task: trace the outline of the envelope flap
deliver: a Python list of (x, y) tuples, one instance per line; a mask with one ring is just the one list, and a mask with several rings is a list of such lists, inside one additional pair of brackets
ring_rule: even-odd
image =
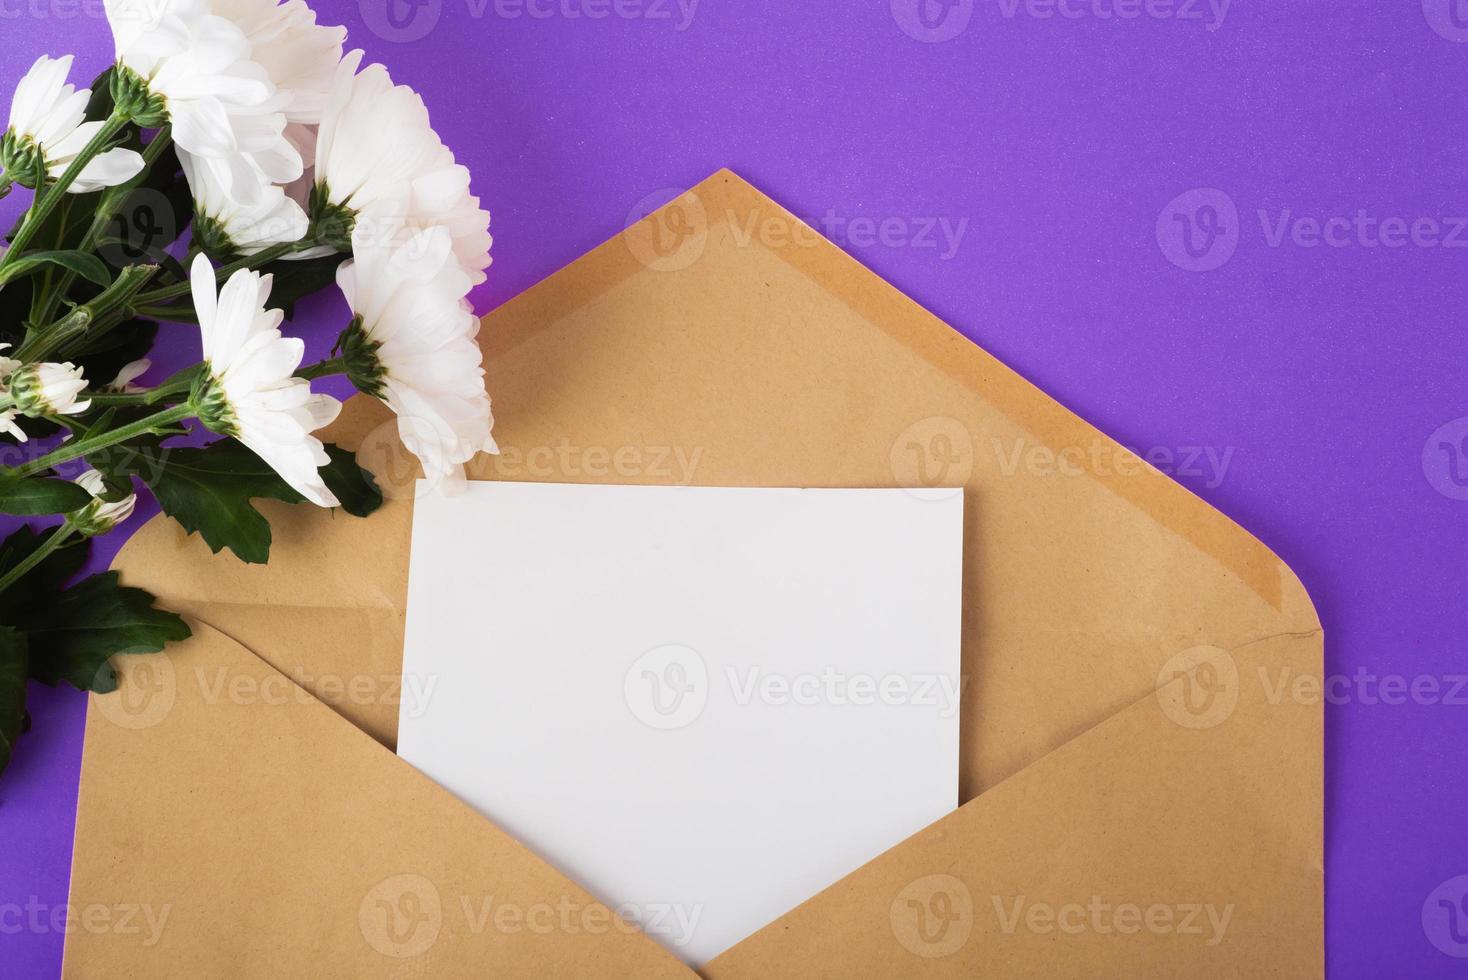
[(797, 969), (832, 976), (948, 977), (1320, 976), (1323, 970), (1319, 781), (1308, 777), (1322, 748), (1319, 704), (1289, 694), (1291, 680), (1317, 675), (1322, 650), (1320, 633), (1267, 637), (1231, 650), (1217, 650), (1209, 663), (1235, 677), (1228, 696), (1203, 715), (1188, 710), (1197, 692), (1180, 676), (878, 858), (711, 962), (700, 971), (711, 980), (764, 977)]
[(687, 970), (658, 946), (474, 812), (219, 631), (194, 619), (195, 636), (163, 657), (129, 660), (120, 692), (91, 700), (88, 715), (71, 892), (74, 909), (105, 908), (128, 916), (129, 928), (80, 928), (67, 934), (66, 976), (193, 976), (354, 978), (373, 975), (472, 976), (493, 962), (495, 976), (690, 976)]

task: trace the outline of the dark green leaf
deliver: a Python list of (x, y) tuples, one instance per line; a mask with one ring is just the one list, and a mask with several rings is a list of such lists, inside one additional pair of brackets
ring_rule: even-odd
[(27, 657), (26, 636), (13, 629), (0, 627), (0, 774), (6, 768), (12, 756), (15, 743), (27, 724), (25, 705), (27, 669)]
[[(90, 550), (90, 539), (73, 537), (43, 560), (27, 574), (0, 594), (0, 624), (16, 625), (16, 610), (45, 601), (49, 595), (58, 591), (82, 569)], [(54, 528), (38, 533), (27, 526), (21, 526), (0, 543), (0, 573), (7, 571), (29, 556), (56, 532)]]
[[(138, 476), (153, 490), (162, 510), (188, 531), (198, 533), (215, 553), (227, 547), (246, 563), (267, 562), (272, 538), (268, 520), (251, 504), (254, 499), (273, 499), (296, 504), (304, 499), (263, 460), (237, 440), (225, 438), (203, 447), (161, 447), (156, 440), (118, 447), (90, 456), (88, 461), (112, 477)], [(353, 516), (365, 516), (381, 506), (382, 496), (372, 478), (356, 464), (354, 454), (327, 444), (329, 463), (321, 468), (322, 479)]]
[(50, 685), (65, 680), (80, 689), (108, 693), (117, 688), (116, 672), (108, 662), (113, 655), (160, 652), (166, 643), (186, 639), (192, 632), (177, 614), (153, 607), (154, 597), (142, 589), (120, 586), (117, 573), (109, 571), (92, 576), (43, 603), (19, 612), (18, 627), (28, 635), (30, 676)]
[(115, 104), (111, 94), (111, 82), (114, 71), (113, 67), (109, 66), (94, 79), (90, 87), (91, 94), (86, 109), (86, 118), (92, 120), (105, 119), (110, 115)]
[[(59, 249), (72, 248), (79, 244), (95, 213), (104, 192), (98, 191), (82, 194), (67, 194), (66, 206), (54, 209), (31, 241), (48, 244)], [(7, 241), (12, 241), (29, 213), (23, 210), (5, 236)]]
[(119, 465), (143, 479), (153, 491), (163, 511), (190, 532), (198, 532), (215, 553), (228, 546), (245, 563), (267, 562), (272, 534), (267, 520), (251, 503), (252, 499), (267, 498), (293, 503), (303, 499), (260, 458), (237, 440), (223, 439), (202, 448), (142, 446), (133, 447), (132, 457)]
[(269, 305), (284, 311), (288, 319), (294, 316), (294, 306), (297, 301), (325, 289), (335, 282), (336, 270), (349, 256), (335, 254), (327, 256), (303, 260), (277, 260), (266, 265), (264, 271), (274, 275)]
[(371, 474), (358, 465), (354, 453), (329, 443), (324, 446), (331, 462), (321, 468), (320, 472), (324, 482), (341, 503), (342, 509), (353, 516), (365, 517), (380, 507), (383, 499), (380, 490)]
[(99, 384), (109, 384), (126, 365), (147, 355), (153, 347), (159, 326), (151, 320), (133, 319), (120, 324), (98, 337), (86, 351), (74, 359), (75, 363), (82, 368), (84, 377), (95, 380)]
[(31, 273), (48, 265), (60, 266), (98, 285), (105, 286), (111, 282), (111, 275), (105, 263), (95, 255), (75, 250), (29, 251), (7, 267), (8, 278), (14, 278)]
[(86, 506), (91, 502), (91, 494), (78, 484), (64, 480), (49, 478), (33, 477), (20, 480), (0, 479), (0, 513), (28, 516), (68, 513)]

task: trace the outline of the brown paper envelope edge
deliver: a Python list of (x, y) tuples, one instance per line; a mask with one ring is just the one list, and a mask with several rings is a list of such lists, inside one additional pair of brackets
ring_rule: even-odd
[[(1031, 431), (1044, 431), (1047, 444), (1061, 447), (1097, 437), (1095, 431), (823, 241), (816, 247), (773, 247), (771, 252), (821, 282), (846, 305), (864, 310), (867, 316), (988, 400), (1003, 405)], [(1090, 474), (1118, 494), (1225, 567), (1276, 613), (1263, 621), (1250, 615), (1235, 637), (1214, 633), (1206, 638), (1222, 645), (1245, 644), (1275, 635), (1303, 634), (1305, 649), (1281, 650), (1285, 663), (1304, 675), (1319, 675), (1320, 643), (1318, 622), (1297, 580), (1266, 548), (1168, 479), (1144, 467), (1129, 476)], [(615, 239), (573, 265), (580, 275), (558, 274), (495, 312), (486, 320), (492, 377), (494, 362), (531, 337), (534, 330), (639, 272), (642, 267), (624, 243)], [(1314, 909), (1315, 927), (1305, 932), (1304, 943), (1318, 952), (1320, 893), (1318, 705), (1313, 744), (1300, 744), (1294, 775), (1314, 801), (1290, 815), (1301, 821), (1302, 845), (1295, 857), (1308, 869), (1302, 908)], [(729, 207), (793, 218), (728, 172), (722, 172), (692, 191), (706, 209)], [(383, 420), (380, 408), (354, 401), (338, 427), (345, 445)], [(788, 928), (782, 919), (711, 964), (710, 970), (732, 970), (767, 938)], [(338, 709), (390, 743), (386, 726), (345, 706)], [(916, 846), (916, 840), (893, 850), (875, 864), (897, 861)], [(988, 781), (969, 780), (975, 790), (1011, 774), (1000, 769)], [(1073, 733), (1048, 736), (1049, 748), (1065, 744)], [(1089, 739), (1100, 730), (1094, 721), (1077, 729)], [(988, 793), (959, 812), (982, 809)], [(962, 961), (935, 957), (932, 965), (960, 965)], [(810, 903), (831, 901), (841, 885)], [(1023, 762), (1046, 757), (1044, 744)], [(1189, 635), (1188, 623), (1180, 623), (1179, 636)], [(636, 225), (622, 237), (631, 238), (641, 231)], [(134, 568), (146, 572), (141, 559)]]
[[(147, 908), (163, 923), (154, 936), (134, 929), (74, 929), (65, 943), (64, 977), (251, 976), (255, 977), (472, 976), (492, 962), (495, 976), (685, 977), (694, 975), (671, 955), (464, 804), (233, 640), (199, 620), (189, 620), (195, 636), (171, 648), (168, 659), (126, 672), (116, 699), (154, 700), (142, 713), (117, 714), (118, 701), (89, 703), (72, 890), (74, 908)], [(117, 718), (136, 727), (117, 739)]]

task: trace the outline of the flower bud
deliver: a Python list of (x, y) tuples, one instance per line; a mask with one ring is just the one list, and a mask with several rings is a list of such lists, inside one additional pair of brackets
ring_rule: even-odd
[(84, 508), (71, 514), (68, 521), (82, 535), (91, 537), (106, 533), (118, 524), (126, 520), (133, 512), (136, 502), (136, 494), (130, 493), (120, 500), (110, 501), (103, 499), (108, 490), (102, 475), (93, 468), (81, 474), (73, 481), (92, 494), (95, 499)]
[(78, 395), (85, 391), (87, 384), (80, 367), (67, 363), (44, 363), (24, 365), (15, 370), (9, 378), (10, 398), (16, 409), (26, 416), (72, 415), (87, 411), (91, 400), (78, 400)]

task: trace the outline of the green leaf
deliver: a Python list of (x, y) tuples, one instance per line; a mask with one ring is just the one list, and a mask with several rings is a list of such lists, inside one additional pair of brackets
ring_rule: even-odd
[(325, 484), (339, 500), (343, 510), (356, 517), (366, 517), (381, 506), (383, 497), (372, 475), (357, 464), (355, 454), (330, 443), (324, 445), (331, 462), (319, 470)]
[[(0, 623), (14, 625), (14, 611), (45, 600), (48, 595), (57, 591), (80, 571), (90, 551), (90, 538), (73, 537), (0, 595)], [(7, 571), (29, 556), (57, 531), (54, 527), (38, 534), (28, 526), (21, 526), (0, 543), (0, 573)]]
[(20, 480), (0, 479), (0, 513), (28, 516), (68, 513), (86, 506), (92, 501), (91, 494), (78, 484), (69, 481), (50, 478), (34, 477)]
[(48, 264), (60, 266), (102, 287), (111, 283), (111, 276), (106, 264), (95, 255), (75, 250), (29, 251), (5, 269), (7, 281), (34, 271)]
[[(121, 586), (115, 571), (94, 575), (69, 588), (63, 588), (84, 563), (89, 549), (89, 539), (79, 539), (56, 550), (0, 595), (0, 625), (26, 634), (29, 676), (52, 685), (64, 680), (81, 689), (106, 693), (116, 689), (116, 675), (107, 662), (112, 655), (160, 651), (166, 643), (187, 638), (191, 631), (178, 615), (153, 607), (154, 597), (142, 589)], [(38, 534), (23, 526), (0, 543), (0, 573), (13, 567), (44, 543), (55, 529)]]
[(152, 348), (159, 328), (154, 321), (141, 319), (132, 319), (119, 324), (99, 337), (79, 356), (72, 360), (83, 369), (83, 376), (100, 384), (110, 383), (124, 366), (147, 355)]
[(270, 273), (273, 277), (269, 306), (283, 310), (288, 320), (293, 318), (297, 301), (315, 294), (335, 283), (337, 268), (350, 257), (339, 253), (326, 256), (302, 260), (291, 260), (279, 259), (266, 265), (262, 271)]
[(26, 637), (14, 629), (0, 627), (0, 774), (4, 771), (12, 757), (14, 746), (19, 736), (29, 725), (25, 707), (27, 668), (28, 663)]
[(117, 689), (117, 674), (108, 661), (113, 655), (160, 652), (167, 643), (189, 638), (191, 631), (177, 614), (154, 607), (154, 597), (145, 590), (119, 585), (117, 571), (96, 574), (53, 597), (51, 601), (23, 612), (18, 626), (27, 633), (30, 652), (30, 676), (50, 685), (65, 681), (80, 689), (108, 693)]
[[(272, 538), (268, 520), (251, 504), (254, 499), (273, 499), (296, 504), (304, 499), (255, 453), (235, 439), (222, 439), (203, 447), (162, 447), (155, 443), (137, 443), (96, 454), (89, 460), (100, 469), (117, 476), (138, 475), (153, 491), (163, 511), (191, 533), (198, 532), (214, 553), (227, 547), (246, 563), (266, 563)], [(373, 480), (356, 463), (353, 455), (334, 446), (327, 446), (330, 462), (320, 470), (324, 481), (340, 499), (344, 510), (355, 516), (364, 516), (380, 506), (382, 497)]]

